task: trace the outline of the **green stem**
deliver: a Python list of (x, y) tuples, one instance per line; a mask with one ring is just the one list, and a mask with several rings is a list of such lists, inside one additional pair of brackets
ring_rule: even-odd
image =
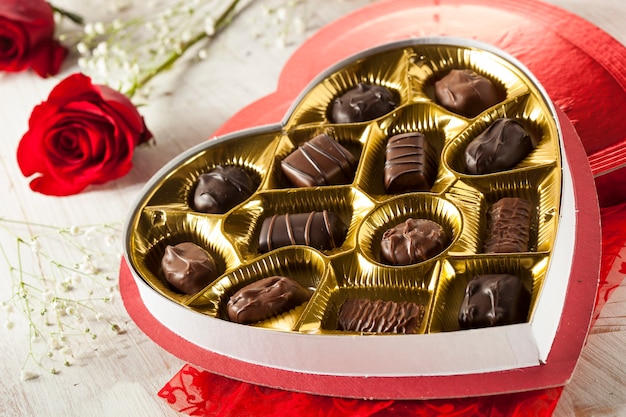
[[(201, 32), (189, 41), (183, 44), (180, 49), (170, 54), (168, 58), (159, 65), (159, 66), (148, 72), (136, 81), (131, 88), (124, 93), (127, 97), (132, 98), (136, 93), (140, 89), (161, 72), (169, 68), (190, 48), (198, 42), (208, 37), (207, 33)], [(220, 16), (216, 21), (215, 26), (215, 32), (214, 36), (218, 35), (222, 29), (230, 23), (234, 14), (234, 11), (240, 0), (233, 0), (229, 6)]]
[(84, 23), (82, 16), (58, 7), (53, 5), (54, 4), (49, 3), (53, 11), (65, 17), (66, 17), (75, 23), (81, 25)]

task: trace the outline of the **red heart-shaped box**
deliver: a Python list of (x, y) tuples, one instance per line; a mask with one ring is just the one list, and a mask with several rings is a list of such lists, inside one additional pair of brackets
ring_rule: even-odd
[[(612, 116), (626, 101), (624, 76), (617, 70), (623, 67), (625, 54), (621, 45), (593, 26), (559, 9), (539, 2), (487, 1), (442, 2), (388, 1), (367, 7), (324, 28), (302, 46), (285, 66), (276, 92), (242, 110), (217, 131), (216, 135), (274, 122), (283, 118), (295, 99), (320, 72), (355, 53), (389, 42), (424, 35), (456, 35), (488, 42), (510, 53), (526, 65), (542, 84), (555, 104), (563, 139), (562, 147), (569, 166), (577, 169), (570, 170), (575, 231), (571, 257), (571, 270), (557, 332), (545, 362), (516, 369), (458, 374), (401, 376), (329, 375), (268, 367), (209, 351), (181, 337), (154, 317), (155, 312), (142, 296), (152, 290), (133, 277), (126, 263), (122, 265), (120, 284), (126, 307), (138, 326), (157, 343), (177, 356), (213, 372), (244, 381), (292, 390), (337, 396), (369, 398), (421, 399), (478, 396), (562, 386), (570, 378), (585, 340), (594, 306), (600, 259), (600, 231), (597, 201), (589, 196), (595, 193), (594, 180), (587, 158), (620, 148), (623, 128)], [(593, 140), (596, 129), (603, 129), (603, 142)], [(583, 144), (567, 116), (575, 120), (575, 125), (583, 139)], [(588, 106), (594, 107), (594, 118), (587, 114)], [(590, 75), (580, 78), (581, 66)], [(603, 53), (592, 48), (600, 43)], [(576, 61), (577, 67), (568, 64)]]

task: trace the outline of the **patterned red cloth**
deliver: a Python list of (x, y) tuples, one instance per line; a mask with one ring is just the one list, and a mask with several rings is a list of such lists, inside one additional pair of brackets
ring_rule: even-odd
[(413, 416), (434, 417), (491, 416), (551, 416), (563, 388), (552, 389), (486, 397), (422, 401), (360, 400), (329, 397), (279, 390), (240, 382), (197, 369), (190, 365), (185, 365), (157, 394), (166, 400), (174, 410), (193, 416), (212, 417), (239, 417), (246, 416), (265, 417), (297, 416), (354, 417)]

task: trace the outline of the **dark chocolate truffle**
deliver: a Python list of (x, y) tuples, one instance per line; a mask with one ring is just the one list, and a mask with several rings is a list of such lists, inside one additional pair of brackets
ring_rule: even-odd
[(242, 288), (231, 296), (227, 304), (227, 309), (228, 315), (231, 321), (242, 324), (248, 324), (265, 320), (283, 313), (292, 309), (308, 301), (312, 295), (312, 291), (304, 287), (294, 280), (286, 277), (278, 276), (274, 276), (261, 279)]
[(393, 333), (408, 334), (413, 334), (418, 332), (424, 315), (424, 306), (411, 302), (398, 302), (378, 300), (360, 299), (348, 299), (341, 306), (338, 319), (339, 330), (359, 332)]
[(531, 136), (517, 120), (508, 118), (500, 118), (495, 121), (483, 132), (471, 141), (465, 151), (466, 171), (471, 174), (486, 174), (504, 171), (514, 167), (525, 158), (534, 148), (534, 143)]
[(348, 228), (335, 213), (324, 210), (320, 212), (274, 215), (265, 219), (262, 224), (259, 240), (259, 252), (267, 252), (280, 247), (292, 245), (304, 245), (323, 250), (329, 250), (340, 247), (343, 243)]
[(392, 265), (409, 265), (424, 261), (435, 256), (444, 250), (449, 243), (449, 239), (443, 228), (436, 222), (426, 219), (418, 219), (408, 218), (407, 220), (390, 229), (386, 230), (382, 237), (381, 244), (381, 256), (384, 261)]
[(202, 213), (220, 214), (224, 213), (251, 196), (255, 187), (252, 179), (244, 169), (234, 166), (224, 166), (218, 165), (211, 172), (200, 175), (195, 188), (193, 202), (194, 209)]
[(474, 277), (467, 285), (464, 298), (458, 316), (459, 324), (462, 329), (487, 327), (525, 322), (528, 314), (530, 299), (530, 294), (517, 276), (506, 274), (487, 274)]
[(359, 83), (357, 86), (349, 90), (339, 97), (334, 100), (331, 110), (331, 122), (338, 123), (354, 123), (372, 120), (392, 111), (397, 105), (391, 91), (380, 85)]
[(295, 187), (308, 187), (344, 184), (349, 183), (353, 177), (356, 160), (350, 152), (335, 140), (325, 134), (321, 134), (305, 143), (281, 161), (281, 168), (284, 174)]
[(508, 253), (525, 252), (529, 250), (530, 227), (531, 223), (532, 205), (528, 200), (517, 198), (502, 198), (495, 203), (489, 208), (487, 222), (487, 237), (485, 241), (484, 248), (484, 253)]
[(500, 102), (503, 98), (495, 84), (490, 80), (469, 69), (453, 69), (441, 79), (435, 82), (435, 96), (437, 103), (449, 110), (467, 117), (473, 118), (488, 108)]
[(165, 249), (164, 255), (161, 262), (161, 267), (167, 282), (180, 292), (190, 295), (194, 294), (201, 290), (217, 277), (217, 270), (215, 262), (209, 253), (197, 245), (191, 242), (184, 242), (174, 246), (168, 245)]
[(386, 147), (384, 171), (384, 182), (386, 191), (390, 194), (417, 191), (429, 191), (435, 179), (437, 166), (435, 151), (430, 147), (423, 134), (416, 132), (394, 135), (388, 141)]

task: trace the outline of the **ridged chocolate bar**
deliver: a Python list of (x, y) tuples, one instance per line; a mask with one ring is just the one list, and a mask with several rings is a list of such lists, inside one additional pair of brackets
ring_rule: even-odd
[(284, 174), (295, 187), (307, 187), (346, 184), (352, 181), (356, 159), (348, 150), (328, 135), (320, 134), (302, 145), (281, 161), (281, 167)]
[(424, 315), (424, 306), (411, 302), (398, 302), (378, 300), (360, 299), (348, 299), (343, 304), (340, 309), (338, 320), (339, 330), (359, 332), (393, 333), (410, 334), (417, 333)]
[(424, 135), (418, 132), (411, 132), (392, 136), (388, 141), (386, 147), (384, 171), (384, 181), (386, 191), (391, 194), (416, 191), (429, 191), (436, 175), (437, 164), (435, 152), (429, 145)]
[(486, 253), (506, 253), (527, 252), (529, 248), (530, 231), (532, 211), (532, 204), (530, 201), (518, 198), (502, 198), (495, 203), (490, 207), (488, 212), (487, 235), (483, 250)]
[(259, 240), (259, 252), (267, 252), (280, 247), (295, 245), (306, 245), (321, 250), (329, 250), (342, 246), (348, 228), (335, 213), (324, 210), (320, 212), (274, 215), (265, 219), (262, 224)]

